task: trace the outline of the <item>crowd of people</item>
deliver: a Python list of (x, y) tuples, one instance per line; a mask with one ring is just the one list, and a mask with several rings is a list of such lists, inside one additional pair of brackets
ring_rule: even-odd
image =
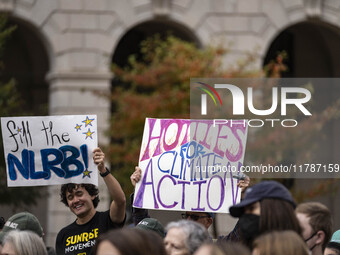
[[(340, 230), (333, 232), (332, 217), (329, 209), (324, 205), (318, 202), (305, 202), (297, 205), (288, 189), (280, 183), (275, 181), (263, 181), (251, 186), (249, 178), (239, 181), (238, 185), (242, 191), (242, 200), (229, 208), (230, 215), (239, 219), (230, 234), (215, 239), (209, 234), (208, 229), (212, 224), (215, 218), (215, 214), (208, 212), (183, 212), (182, 219), (168, 223), (165, 227), (156, 219), (150, 217), (146, 209), (132, 208), (133, 227), (126, 224), (126, 200), (125, 195), (119, 183), (105, 166), (105, 155), (99, 147), (93, 153), (93, 159), (98, 168), (99, 174), (103, 178), (112, 199), (110, 206), (107, 211), (100, 212), (96, 209), (99, 202), (99, 192), (97, 187), (91, 184), (62, 184), (60, 193), (61, 201), (77, 217), (74, 222), (60, 230), (56, 239), (55, 248), (47, 247), (43, 241), (44, 232), (37, 218), (29, 212), (23, 212), (13, 215), (6, 221), (0, 218), (0, 254), (9, 255), (61, 255), (86, 254), (103, 255), (159, 255), (222, 255), (235, 254), (270, 255), (274, 254), (281, 255), (340, 255)], [(142, 170), (137, 166), (130, 178), (133, 186), (141, 180)]]

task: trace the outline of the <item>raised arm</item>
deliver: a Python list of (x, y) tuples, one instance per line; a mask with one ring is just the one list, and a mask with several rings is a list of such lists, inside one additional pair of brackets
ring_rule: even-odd
[(105, 155), (100, 148), (96, 148), (93, 152), (93, 159), (95, 164), (97, 164), (98, 170), (104, 180), (110, 194), (112, 201), (110, 207), (110, 217), (113, 222), (120, 223), (124, 220), (125, 216), (126, 200), (125, 195), (119, 183), (113, 175), (109, 171), (105, 166)]
[(140, 167), (136, 166), (135, 169), (134, 173), (130, 176), (131, 183), (133, 186), (134, 188), (138, 182), (139, 182), (141, 178), (142, 172)]
[[(132, 193), (130, 197), (131, 206), (131, 210), (132, 218), (134, 225), (136, 225), (142, 220), (145, 218), (150, 218), (149, 214), (147, 209), (137, 208), (133, 207), (133, 205), (134, 193)], [(131, 184), (135, 187), (138, 182), (139, 182), (141, 178), (142, 172), (140, 167), (136, 166), (135, 169), (134, 173), (130, 176)]]
[(247, 175), (245, 178), (239, 181), (237, 185), (238, 185), (238, 186), (241, 190), (241, 200), (242, 200), (246, 190), (249, 186), (250, 185), (250, 181), (251, 181), (249, 177)]

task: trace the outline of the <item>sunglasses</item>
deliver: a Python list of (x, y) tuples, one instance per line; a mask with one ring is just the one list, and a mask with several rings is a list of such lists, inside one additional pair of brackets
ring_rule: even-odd
[(183, 220), (184, 219), (188, 219), (190, 217), (191, 220), (196, 221), (202, 218), (210, 218), (210, 216), (200, 216), (191, 214), (183, 213), (181, 215)]

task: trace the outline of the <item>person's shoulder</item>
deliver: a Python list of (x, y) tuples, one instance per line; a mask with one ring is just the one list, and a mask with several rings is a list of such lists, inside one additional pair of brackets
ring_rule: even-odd
[(109, 211), (96, 211), (96, 212), (92, 218), (91, 218), (90, 222), (97, 222), (99, 220), (101, 222), (106, 221), (111, 218), (110, 217)]
[(120, 228), (124, 226), (126, 219), (126, 214), (123, 221), (121, 222), (113, 222), (110, 217), (110, 210), (106, 210), (108, 211), (99, 212), (97, 211), (94, 217), (99, 218), (103, 220), (105, 220), (105, 221), (110, 223), (112, 228)]
[(71, 230), (69, 229), (72, 229), (76, 226), (75, 221), (73, 222), (68, 225), (64, 227), (58, 232), (58, 236), (65, 234), (63, 233), (67, 233)]
[(96, 211), (96, 214), (94, 215), (105, 215), (105, 214), (109, 215), (109, 210), (105, 210), (107, 211)]
[(92, 219), (97, 218), (103, 219), (105, 217), (109, 217), (110, 213), (109, 215), (109, 210), (105, 211), (96, 211), (96, 212)]

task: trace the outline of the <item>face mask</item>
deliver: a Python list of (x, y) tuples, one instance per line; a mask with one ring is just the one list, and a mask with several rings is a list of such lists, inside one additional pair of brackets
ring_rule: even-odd
[(241, 235), (245, 243), (250, 246), (252, 242), (260, 233), (259, 228), (260, 216), (252, 214), (245, 214), (241, 216), (239, 220), (239, 224)]
[[(308, 238), (304, 240), (306, 244), (310, 239), (311, 239), (318, 233), (316, 232), (313, 234)], [(310, 251), (311, 253), (314, 248), (315, 248), (316, 244), (313, 245), (315, 246), (313, 246), (309, 249)]]

